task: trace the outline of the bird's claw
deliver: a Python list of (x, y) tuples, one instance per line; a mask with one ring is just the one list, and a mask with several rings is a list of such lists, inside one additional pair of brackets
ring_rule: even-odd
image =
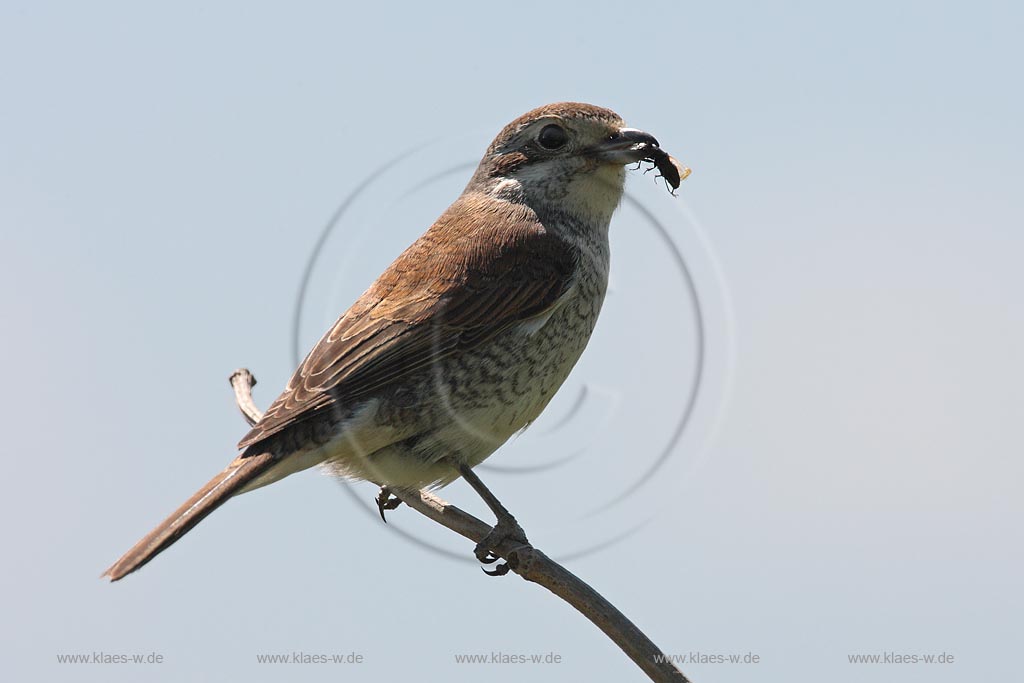
[(478, 545), (474, 550), (474, 554), (479, 562), (483, 564), (492, 564), (501, 558), (489, 550), (483, 549)]
[(506, 562), (504, 562), (496, 566), (495, 566), (493, 570), (489, 570), (485, 568), (481, 567), (482, 571), (489, 576), (497, 577), (506, 575), (510, 570), (509, 564)]
[(375, 499), (377, 505), (380, 513), (381, 518), (386, 524), (385, 510), (392, 510), (401, 505), (402, 500), (392, 494), (388, 486), (382, 486), (379, 491)]
[[(524, 546), (530, 546), (525, 533), (514, 517), (510, 517), (499, 519), (495, 527), (474, 547), (474, 554), (478, 561), (484, 564), (493, 564), (502, 558), (492, 550), (505, 541), (515, 541), (520, 543)], [(509, 572), (510, 568), (507, 562), (502, 562), (490, 570), (482, 568), (485, 573), (491, 576), (503, 576)]]

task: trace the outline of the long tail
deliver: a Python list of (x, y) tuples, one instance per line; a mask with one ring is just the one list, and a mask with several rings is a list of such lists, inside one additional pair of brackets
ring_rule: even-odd
[(169, 547), (206, 517), (277, 461), (270, 453), (236, 458), (226, 469), (212, 479), (158, 526), (138, 542), (108, 569), (102, 575), (114, 582), (135, 571)]

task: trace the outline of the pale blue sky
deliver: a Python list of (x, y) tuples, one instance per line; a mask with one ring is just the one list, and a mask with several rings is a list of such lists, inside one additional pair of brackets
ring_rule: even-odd
[[(534, 585), (485, 577), (475, 566), (407, 543), (371, 515), (372, 486), (346, 488), (311, 471), (232, 502), (143, 571), (112, 587), (97, 577), (109, 563), (229, 460), (244, 429), (225, 379), (240, 364), (255, 371), (262, 406), (276, 395), (292, 370), (291, 323), (303, 269), (321, 230), (341, 201), (375, 169), (400, 156), (335, 231), (315, 271), (299, 337), (308, 346), (377, 273), (457, 195), (468, 174), (436, 175), (478, 157), (500, 126), (537, 104), (577, 99), (613, 108), (695, 170), (674, 200), (639, 173), (629, 180), (629, 195), (661, 223), (690, 270), (696, 300), (664, 241), (632, 203), (613, 222), (613, 289), (589, 350), (550, 415), (487, 462), (489, 483), (545, 551), (562, 558), (627, 532), (626, 539), (566, 564), (614, 601), (668, 653), (757, 653), (760, 665), (684, 665), (697, 681), (1001, 680), (1015, 669), (1021, 611), (1021, 441), (1024, 332), (1020, 73), (1024, 11), (1010, 2), (712, 3), (445, 5), (264, 4), (8, 3), (0, 4), (0, 309), (5, 317), (0, 406), (7, 432), (0, 512), (6, 544), (1, 645), (7, 677), (18, 681), (341, 680), (641, 680), (637, 669), (581, 617)], [(665, 449), (696, 379), (698, 307), (704, 324), (702, 373), (689, 421), (664, 466), (632, 495), (607, 505)], [(391, 515), (395, 527), (468, 559), (472, 548), (401, 508)], [(953, 665), (850, 665), (848, 653), (953, 653)], [(456, 653), (560, 653), (559, 665), (456, 665)], [(258, 653), (362, 653), (361, 665), (260, 665)], [(58, 653), (162, 653), (161, 665), (56, 664)], [(441, 495), (482, 515), (483, 507), (460, 482)], [(589, 396), (577, 417), (558, 425), (584, 387)], [(498, 471), (546, 464), (570, 459), (540, 473)]]

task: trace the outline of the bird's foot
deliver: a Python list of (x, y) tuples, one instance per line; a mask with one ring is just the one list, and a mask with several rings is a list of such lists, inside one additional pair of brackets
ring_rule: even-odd
[[(508, 541), (516, 542), (525, 547), (529, 548), (530, 544), (523, 529), (512, 515), (499, 517), (496, 524), (491, 530), (475, 547), (474, 554), (482, 564), (493, 564), (501, 558), (494, 553), (493, 549), (502, 543)], [(491, 576), (503, 576), (511, 570), (508, 562), (502, 562), (491, 570), (483, 569), (485, 573)]]
[(382, 519), (386, 524), (385, 510), (395, 510), (403, 501), (392, 494), (390, 488), (386, 486), (382, 486), (376, 496), (375, 501), (378, 507)]

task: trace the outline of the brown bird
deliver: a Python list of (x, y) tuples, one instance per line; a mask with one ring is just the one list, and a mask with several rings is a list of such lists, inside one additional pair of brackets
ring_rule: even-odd
[(401, 254), (318, 342), (293, 375), (285, 389), (241, 442), (239, 456), (103, 574), (116, 581), (150, 561), (230, 498), (321, 463), (342, 477), (368, 480), (383, 487), (377, 501), (382, 513), (398, 504), (388, 491), (447, 484), (462, 475), (496, 514), (497, 526), (475, 549), (476, 558), (488, 563), (497, 559), (488, 551), (507, 537), (527, 543), (521, 527), (471, 470), (541, 414), (588, 344), (605, 296), (609, 270), (608, 224), (623, 195), (626, 164), (652, 159), (675, 186), (679, 184), (654, 136), (629, 127), (611, 110), (580, 103), (557, 103), (533, 110), (505, 126), (489, 147), (463, 193), (426, 232)]

